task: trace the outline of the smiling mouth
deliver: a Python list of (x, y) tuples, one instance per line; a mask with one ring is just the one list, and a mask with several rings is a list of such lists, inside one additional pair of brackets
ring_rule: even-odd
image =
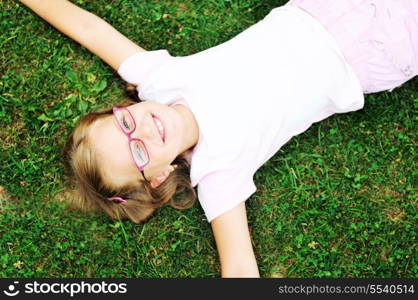
[(165, 129), (162, 122), (158, 117), (153, 114), (152, 113), (152, 117), (155, 124), (162, 140), (165, 144)]

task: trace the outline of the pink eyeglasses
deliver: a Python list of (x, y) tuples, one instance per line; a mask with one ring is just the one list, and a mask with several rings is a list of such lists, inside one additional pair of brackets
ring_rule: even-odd
[[(129, 110), (125, 107), (113, 107), (113, 114), (119, 126), (122, 131), (128, 138), (128, 144), (130, 149), (131, 155), (137, 168), (141, 173), (146, 182), (148, 182), (144, 174), (143, 169), (150, 161), (148, 152), (144, 143), (141, 139), (130, 137), (136, 128), (136, 123), (132, 115)], [(107, 198), (108, 200), (115, 201), (115, 200), (119, 203), (124, 203), (127, 201), (119, 197), (110, 197), (112, 198)]]

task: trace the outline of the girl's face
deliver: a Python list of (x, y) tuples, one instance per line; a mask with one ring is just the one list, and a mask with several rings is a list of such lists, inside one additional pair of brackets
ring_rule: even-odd
[[(194, 127), (190, 122), (195, 121), (190, 111), (183, 105), (168, 106), (154, 102), (144, 101), (127, 107), (137, 125), (130, 138), (142, 139), (149, 155), (149, 162), (142, 171), (153, 187), (159, 186), (174, 169), (171, 164), (177, 156), (195, 145), (197, 141), (196, 132), (190, 130)], [(142, 175), (138, 170), (132, 157), (127, 137), (112, 114), (95, 122), (90, 129), (89, 138), (97, 154), (101, 170), (107, 183), (112, 186), (120, 186), (137, 182), (144, 179)]]

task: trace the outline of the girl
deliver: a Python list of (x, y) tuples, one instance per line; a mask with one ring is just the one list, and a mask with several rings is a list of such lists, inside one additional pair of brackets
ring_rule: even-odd
[(227, 42), (193, 55), (173, 58), (166, 50), (146, 51), (122, 35), (103, 20), (65, 0), (20, 0), (27, 6), (58, 29), (95, 53), (119, 73), (123, 79), (136, 87), (139, 97), (146, 101), (137, 103), (126, 102), (106, 111), (90, 114), (81, 119), (69, 141), (68, 158), (84, 207), (101, 209), (113, 218), (129, 218), (136, 223), (145, 221), (157, 208), (167, 204), (180, 208), (191, 207), (196, 197), (193, 187), (197, 187), (199, 201), (212, 227), (221, 262), (221, 276), (226, 277), (258, 277), (259, 273), (252, 246), (246, 217), (245, 202), (256, 190), (252, 177), (259, 168), (292, 137), (308, 129), (311, 125), (332, 115), (362, 109), (364, 102), (363, 94), (393, 89), (418, 74), (418, 4), (413, 0), (391, 1), (387, 0), (315, 1), (294, 0), (281, 7), (275, 8), (262, 20)]

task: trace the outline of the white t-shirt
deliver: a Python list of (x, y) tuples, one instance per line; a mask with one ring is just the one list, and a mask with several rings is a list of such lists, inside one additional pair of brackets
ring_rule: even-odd
[(137, 85), (141, 99), (170, 105), (181, 100), (191, 109), (199, 125), (200, 136), (191, 156), (191, 181), (193, 186), (198, 185), (198, 198), (209, 222), (244, 201), (257, 190), (252, 178), (257, 169), (279, 150), (290, 138), (306, 130), (315, 122), (322, 120), (335, 113), (341, 113), (362, 109), (364, 102), (361, 86), (352, 69), (347, 63), (333, 38), (316, 19), (297, 7), (283, 6), (274, 9), (262, 20), (223, 44), (189, 56), (173, 57), (165, 50), (141, 52), (125, 59), (118, 71), (124, 80)]

